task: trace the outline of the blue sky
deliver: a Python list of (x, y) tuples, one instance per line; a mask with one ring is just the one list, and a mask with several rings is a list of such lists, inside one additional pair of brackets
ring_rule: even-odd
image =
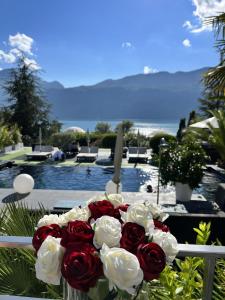
[(24, 50), (29, 60), (36, 61), (42, 70), (41, 76), (47, 80), (58, 80), (66, 86), (72, 86), (92, 84), (108, 78), (118, 78), (139, 73), (146, 73), (166, 70), (172, 72), (180, 70), (185, 71), (218, 64), (218, 54), (215, 49), (213, 32), (202, 23), (203, 17), (225, 10), (225, 0), (211, 0), (210, 6), (207, 0), (67, 0), (41, 0), (37, 1), (25, 0), (1, 0), (0, 37), (0, 68), (8, 68), (12, 66), (18, 50)]

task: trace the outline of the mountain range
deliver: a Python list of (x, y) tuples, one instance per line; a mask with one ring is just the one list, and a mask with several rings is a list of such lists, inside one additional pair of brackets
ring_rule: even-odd
[[(65, 88), (59, 81), (48, 82), (40, 79), (40, 84), (43, 90), (47, 100), (52, 106), (52, 112), (53, 116), (59, 119), (69, 120), (82, 119), (91, 120), (122, 119), (126, 118), (135, 119), (145, 119), (172, 120), (187, 116), (190, 111), (198, 107), (198, 99), (201, 95), (203, 87), (201, 82), (202, 74), (209, 68), (201, 68), (201, 69), (185, 72), (180, 71), (175, 73), (161, 72), (150, 74), (141, 74), (129, 76), (115, 80), (109, 79), (94, 85)], [(4, 93), (1, 87), (9, 78), (10, 74), (10, 69), (5, 69), (0, 71), (0, 105), (4, 104), (7, 97)]]

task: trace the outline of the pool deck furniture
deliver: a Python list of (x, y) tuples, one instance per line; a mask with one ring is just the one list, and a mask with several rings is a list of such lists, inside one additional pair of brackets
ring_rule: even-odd
[(36, 145), (33, 152), (29, 153), (26, 154), (27, 161), (28, 160), (44, 160), (50, 158), (54, 153), (54, 152), (58, 150), (58, 148), (56, 149), (52, 146), (44, 145), (42, 146)]
[(147, 148), (145, 147), (129, 147), (128, 150), (128, 162), (143, 162), (147, 163), (149, 157), (147, 153)]
[(94, 147), (82, 146), (80, 149), (79, 154), (77, 154), (76, 159), (77, 162), (93, 162), (97, 159), (98, 155), (98, 147)]

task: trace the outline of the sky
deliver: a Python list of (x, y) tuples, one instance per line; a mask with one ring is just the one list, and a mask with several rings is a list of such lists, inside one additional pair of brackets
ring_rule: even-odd
[(218, 64), (219, 56), (214, 46), (214, 35), (211, 27), (205, 25), (203, 21), (206, 17), (218, 14), (225, 11), (225, 0), (63, 0), (1, 0), (0, 19), (0, 69), (13, 67), (22, 51), (26, 56), (26, 62), (34, 69), (39, 69), (41, 77), (48, 81), (59, 80), (65, 87), (93, 84), (109, 78), (115, 79), (134, 74), (147, 74), (162, 71), (174, 72), (179, 71), (187, 71)]

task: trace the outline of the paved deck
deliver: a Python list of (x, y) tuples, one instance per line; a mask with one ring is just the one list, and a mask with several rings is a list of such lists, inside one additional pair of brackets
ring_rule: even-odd
[[(68, 208), (81, 205), (84, 206), (87, 200), (96, 195), (104, 195), (104, 191), (84, 191), (62, 190), (47, 190), (37, 189), (33, 190), (30, 194), (26, 195), (20, 195), (15, 193), (13, 189), (0, 189), (0, 208), (2, 208), (8, 203), (23, 203), (27, 205), (30, 209), (39, 209), (41, 203), (46, 209), (51, 211), (63, 204), (67, 202), (66, 207)], [(193, 194), (192, 199), (188, 205), (178, 204), (174, 210), (174, 207), (176, 203), (174, 191), (169, 193), (160, 193), (159, 203), (165, 206), (165, 211), (168, 211), (170, 213), (180, 214), (187, 213), (190, 209), (195, 208), (193, 212), (196, 213), (202, 213), (211, 210), (208, 207), (210, 203), (204, 199), (204, 197), (198, 194)], [(122, 195), (124, 196), (125, 202), (129, 204), (149, 200), (153, 203), (157, 202), (157, 193), (123, 192)], [(213, 213), (220, 214), (220, 212), (218, 211)], [(221, 214), (224, 216), (224, 213)]]
[[(23, 196), (16, 194), (13, 189), (0, 189), (0, 207), (3, 207), (6, 203), (15, 202), (21, 202), (27, 204), (29, 208), (34, 209), (38, 209), (40, 203), (47, 209), (52, 210), (56, 204), (60, 201), (72, 200), (80, 205), (81, 203), (85, 204), (87, 200), (96, 195), (102, 195), (105, 193), (102, 191), (84, 191), (62, 190), (48, 190), (38, 189), (34, 190), (28, 195), (23, 195)], [(128, 192), (124, 192), (123, 195), (126, 200), (126, 202), (131, 203), (138, 201), (141, 201), (149, 199), (156, 203), (156, 194), (140, 193), (139, 192), (135, 193)], [(175, 200), (175, 196), (170, 195), (170, 199), (174, 204)]]

